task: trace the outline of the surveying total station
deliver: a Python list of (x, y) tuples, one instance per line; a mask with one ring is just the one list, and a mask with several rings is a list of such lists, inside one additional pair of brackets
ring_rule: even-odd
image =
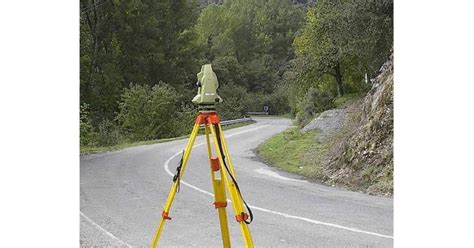
[[(197, 116), (189, 139), (173, 178), (173, 184), (169, 193), (163, 210), (161, 216), (161, 220), (155, 234), (152, 245), (153, 248), (157, 246), (161, 234), (166, 220), (172, 220), (169, 216), (169, 212), (175, 196), (179, 189), (180, 181), (184, 174), (191, 151), (201, 125), (203, 125), (207, 146), (211, 176), (215, 200), (213, 204), (218, 213), (222, 238), (223, 247), (231, 247), (230, 241), (226, 210), (227, 205), (226, 190), (226, 186), (230, 195), (230, 200), (235, 216), (235, 220), (239, 223), (244, 242), (246, 247), (254, 247), (248, 224), (252, 223), (253, 217), (251, 210), (243, 198), (236, 180), (236, 175), (231, 160), (220, 122), (220, 118), (215, 108), (216, 104), (223, 101), (221, 97), (217, 94), (218, 82), (216, 75), (213, 71), (210, 63), (202, 66), (201, 70), (197, 75), (198, 80), (197, 84), (198, 88), (198, 94), (193, 98), (192, 102), (198, 105), (199, 112)], [(215, 151), (216, 155), (212, 155), (211, 140), (211, 133)], [(245, 212), (244, 205), (248, 212)]]

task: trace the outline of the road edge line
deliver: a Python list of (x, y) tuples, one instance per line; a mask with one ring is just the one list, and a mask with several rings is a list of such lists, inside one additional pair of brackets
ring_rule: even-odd
[(100, 230), (108, 236), (126, 246), (131, 248), (132, 246), (125, 242), (120, 239), (102, 227), (95, 222), (87, 216), (81, 211), (80, 210), (80, 215), (87, 221), (93, 225), (95, 227)]
[[(395, 238), (393, 236), (381, 234), (373, 232), (361, 230), (356, 228), (346, 227), (341, 225), (325, 222), (315, 220), (304, 217), (296, 216), (283, 213), (255, 206), (250, 206), (251, 208), (265, 212), (274, 214), (278, 215), (311, 223), (319, 225), (327, 226), (354, 232), (386, 238), (393, 239)], [(164, 170), (171, 176), (175, 176), (169, 169), (169, 164), (171, 160), (178, 156), (182, 154), (182, 151), (176, 153), (167, 159), (164, 164)], [(183, 180), (179, 182), (185, 185), (202, 193), (206, 194), (210, 196), (215, 196), (210, 192), (206, 191), (200, 188), (188, 183)], [(270, 125), (266, 125), (252, 129), (243, 131), (225, 136), (227, 138), (244, 133), (254, 131), (261, 128), (265, 127)], [(193, 148), (206, 144), (206, 143), (202, 142), (193, 146)], [(227, 201), (231, 202), (229, 199)]]

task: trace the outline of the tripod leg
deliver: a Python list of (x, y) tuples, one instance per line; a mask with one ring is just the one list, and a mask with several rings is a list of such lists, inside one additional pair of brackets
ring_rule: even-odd
[(179, 171), (178, 178), (173, 184), (168, 195), (163, 212), (162, 213), (162, 218), (159, 224), (158, 228), (156, 232), (153, 240), (152, 247), (154, 248), (156, 247), (162, 231), (164, 226), (165, 220), (171, 219), (168, 215), (170, 209), (173, 201), (176, 194), (179, 183), (179, 179), (183, 176), (194, 142), (199, 130), (200, 125), (196, 122), (191, 133), (189, 140), (184, 152), (183, 157), (181, 168)]
[[(227, 248), (231, 247), (228, 226), (227, 216), (225, 206), (226, 208), (227, 204), (225, 189), (225, 186), (221, 179), (216, 178), (215, 173), (219, 169), (219, 161), (212, 157), (211, 145), (210, 141), (209, 132), (209, 128), (208, 124), (205, 124), (205, 133), (207, 144), (208, 154), (211, 167), (210, 169), (213, 187), (215, 200), (214, 204), (218, 211), (219, 218), (222, 238), (223, 242), (223, 247)], [(217, 162), (218, 167), (216, 168), (212, 165)], [(222, 169), (221, 172), (222, 175)]]
[[(220, 164), (221, 176), (225, 184), (227, 185), (230, 195), (234, 212), (236, 216), (236, 218), (246, 211), (244, 211), (243, 202), (237, 189), (233, 181), (229, 179), (226, 172), (226, 168), (224, 168), (224, 164), (223, 155), (227, 158), (226, 161), (230, 162), (230, 158), (225, 146), (223, 144), (225, 144), (224, 136), (221, 129), (220, 124), (217, 124), (217, 128), (219, 129), (219, 138), (222, 142), (224, 154), (222, 154), (219, 144), (218, 138), (215, 129), (211, 124), (210, 128), (215, 146), (218, 156)], [(240, 228), (246, 247), (254, 247), (252, 238), (247, 223), (241, 220), (236, 220), (240, 223)], [(235, 174), (232, 166), (229, 162), (228, 166), (232, 177), (235, 179)]]

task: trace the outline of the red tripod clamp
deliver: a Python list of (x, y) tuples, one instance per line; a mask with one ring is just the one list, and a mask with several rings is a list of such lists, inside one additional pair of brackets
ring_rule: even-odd
[(219, 208), (223, 208), (227, 207), (227, 202), (225, 201), (223, 202), (214, 202), (213, 204), (217, 210), (218, 207)]
[(236, 221), (239, 222), (246, 221), (249, 217), (250, 216), (246, 213), (243, 212), (239, 215), (234, 216), (236, 217)]
[(169, 213), (164, 211), (162, 213), (162, 218), (164, 219), (171, 220), (171, 217), (169, 217)]
[(217, 112), (200, 112), (198, 116), (196, 118), (195, 123), (202, 124), (216, 124), (220, 123), (220, 118)]

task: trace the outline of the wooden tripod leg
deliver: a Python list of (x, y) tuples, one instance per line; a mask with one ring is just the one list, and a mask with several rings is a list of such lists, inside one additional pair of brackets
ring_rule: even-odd
[[(176, 194), (179, 182), (178, 178), (173, 184), (168, 195), (162, 214), (162, 218), (160, 222), (152, 243), (152, 247), (155, 248), (157, 245), (162, 231), (164, 226), (165, 220), (170, 220), (171, 219), (168, 215), (173, 201)], [(196, 136), (198, 135), (200, 124), (196, 122), (191, 133), (188, 143), (186, 147), (183, 155), (183, 159), (181, 167), (179, 174), (179, 178), (182, 178), (193, 146)]]
[(208, 124), (205, 124), (205, 133), (207, 144), (208, 153), (210, 165), (210, 169), (215, 200), (214, 205), (217, 210), (218, 208), (218, 213), (220, 224), (221, 234), (223, 243), (223, 247), (230, 248), (231, 246), (229, 234), (227, 217), (226, 210), (227, 203), (225, 190), (225, 186), (221, 179), (216, 178), (215, 173), (220, 169), (218, 158), (212, 157), (212, 153), (209, 134), (209, 128)]
[[(227, 170), (224, 165), (223, 155), (225, 155), (228, 167), (235, 180), (235, 175), (234, 170), (232, 166), (229, 154), (226, 148), (225, 143), (224, 136), (220, 124), (217, 124), (217, 128), (219, 129), (219, 139), (221, 140), (224, 154), (221, 153), (217, 136), (214, 128), (211, 124), (210, 128), (220, 164), (221, 176), (223, 181), (227, 187), (230, 194), (231, 199), (234, 212), (236, 217), (245, 212), (244, 210), (243, 201), (240, 196), (233, 181), (228, 178), (227, 174)], [(246, 247), (254, 247), (254, 246), (250, 231), (247, 224), (243, 221), (238, 221), (240, 225), (240, 228), (244, 241)]]

